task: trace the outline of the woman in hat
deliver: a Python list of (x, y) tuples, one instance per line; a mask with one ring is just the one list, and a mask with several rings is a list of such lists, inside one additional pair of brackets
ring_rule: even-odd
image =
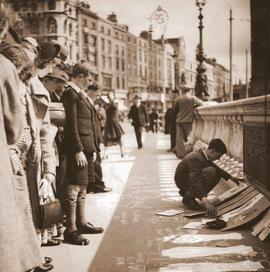
[(119, 115), (117, 103), (113, 92), (111, 90), (108, 94), (109, 104), (106, 110), (106, 121), (104, 131), (104, 135), (105, 155), (106, 158), (106, 147), (114, 145), (119, 145), (122, 158), (124, 155), (123, 151), (123, 147), (121, 138), (124, 133), (124, 131), (120, 124), (119, 119)]
[(32, 151), (36, 149), (35, 140), (39, 137), (36, 133), (37, 121), (35, 114), (34, 106), (31, 97), (29, 86), (29, 82), (34, 73), (33, 67), (24, 51), (23, 47), (20, 45), (13, 44), (1, 46), (0, 53), (2, 54), (13, 63), (16, 68), (20, 80), (17, 91), (20, 98), (21, 104), (23, 111), (22, 118), (23, 130), (18, 140), (9, 147), (10, 158), (12, 163), (16, 203), (18, 211), (19, 219), (17, 223), (19, 227), (19, 232), (20, 237), (17, 242), (17, 245), (20, 251), (19, 259), (20, 265), (20, 271), (26, 271), (35, 267), (34, 271), (48, 271), (52, 269), (53, 265), (42, 265), (43, 259), (40, 249), (39, 244), (33, 222), (33, 212), (35, 208), (30, 201), (31, 197), (29, 193), (35, 187), (32, 179), (29, 179), (29, 169), (38, 169), (40, 166), (40, 162), (36, 156), (32, 157)]

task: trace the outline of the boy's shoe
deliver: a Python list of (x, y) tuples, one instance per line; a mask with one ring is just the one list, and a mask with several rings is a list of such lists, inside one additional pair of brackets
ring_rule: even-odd
[(189, 208), (189, 209), (198, 211), (202, 211), (203, 209), (195, 199), (196, 198), (194, 198), (190, 196), (185, 195), (184, 197), (183, 195), (182, 202), (183, 204)]
[(83, 245), (81, 246), (87, 245), (91, 242), (83, 236), (77, 231), (70, 232), (70, 233), (66, 231), (64, 233), (64, 241), (71, 244), (78, 245)]
[(98, 234), (103, 232), (105, 230), (101, 227), (96, 227), (92, 224), (88, 222), (86, 224), (81, 226), (77, 226), (79, 232), (83, 234)]

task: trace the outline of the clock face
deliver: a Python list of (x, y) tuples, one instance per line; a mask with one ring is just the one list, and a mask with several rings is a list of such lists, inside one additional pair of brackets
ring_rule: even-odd
[(160, 7), (158, 7), (158, 9), (152, 14), (151, 19), (154, 21), (159, 24), (163, 24), (167, 23), (168, 19), (168, 15), (167, 12)]

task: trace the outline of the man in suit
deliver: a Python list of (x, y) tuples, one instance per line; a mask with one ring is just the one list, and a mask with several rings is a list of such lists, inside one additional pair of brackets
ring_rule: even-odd
[[(215, 206), (211, 204), (207, 198), (208, 193), (217, 185), (222, 177), (226, 180), (230, 179), (239, 184), (239, 182), (244, 180), (233, 177), (213, 164), (213, 161), (219, 159), (223, 154), (227, 153), (227, 148), (221, 139), (212, 139), (207, 149), (200, 149), (192, 152), (185, 156), (183, 160), (177, 166), (175, 174), (175, 180), (176, 186), (180, 189), (179, 194), (183, 197), (182, 202), (191, 209), (198, 210), (205, 209), (209, 216), (216, 216), (217, 212)], [(194, 199), (197, 198), (201, 200), (200, 204)]]
[[(93, 111), (93, 119), (94, 129), (97, 135), (99, 146), (103, 141), (101, 123), (99, 114), (96, 109), (94, 103), (97, 98), (98, 97), (100, 92), (99, 91), (98, 85), (93, 81), (94, 82), (91, 82), (86, 90), (87, 98), (89, 101), (92, 107)], [(107, 187), (105, 186), (105, 182), (102, 180), (103, 176), (101, 165), (101, 160), (100, 149), (98, 149), (97, 152), (96, 160), (94, 162), (95, 178), (95, 182), (91, 183), (89, 183), (87, 188), (87, 192), (99, 193), (103, 193), (112, 191), (112, 188)]]
[(88, 245), (90, 241), (80, 234), (86, 233), (99, 233), (103, 232), (103, 228), (95, 227), (90, 223), (86, 221), (85, 214), (85, 207), (86, 189), (89, 182), (94, 182), (94, 158), (96, 153), (99, 149), (99, 144), (93, 121), (93, 110), (91, 105), (86, 96), (85, 90), (88, 86), (91, 79), (91, 74), (89, 68), (82, 64), (75, 64), (72, 70), (72, 80), (62, 96), (62, 101), (65, 109), (66, 117), (66, 122), (64, 128), (64, 145), (66, 153), (67, 163), (67, 175), (68, 183), (66, 191), (66, 205), (67, 227), (64, 234), (65, 241), (73, 244), (82, 245)]
[(143, 145), (142, 144), (142, 131), (144, 127), (149, 125), (149, 119), (147, 111), (144, 105), (141, 104), (141, 99), (140, 97), (136, 95), (134, 99), (134, 103), (131, 107), (128, 116), (134, 128), (135, 133), (138, 146), (138, 149), (141, 149)]
[(185, 144), (192, 129), (192, 125), (194, 117), (195, 106), (199, 106), (203, 105), (203, 101), (202, 101), (198, 98), (190, 93), (190, 89), (188, 88), (183, 88), (182, 93), (182, 95), (176, 100), (175, 104), (174, 109), (176, 116), (176, 136), (175, 141), (176, 139), (174, 151), (173, 150), (178, 158), (183, 159), (187, 153), (185, 148)]

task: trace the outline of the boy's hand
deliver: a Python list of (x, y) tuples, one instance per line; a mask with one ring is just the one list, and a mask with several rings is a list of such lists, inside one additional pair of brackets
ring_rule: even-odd
[(207, 198), (208, 197), (203, 197), (202, 199), (202, 203), (206, 210), (207, 214), (207, 216), (212, 217), (216, 217), (217, 215), (217, 210), (213, 204), (211, 204)]
[(75, 155), (75, 157), (77, 164), (78, 167), (85, 167), (87, 164), (87, 160), (85, 154), (84, 155), (83, 151), (79, 151), (81, 152), (77, 152)]
[(93, 154), (93, 161), (95, 162), (97, 158), (97, 153), (95, 151)]
[(206, 204), (206, 206), (207, 216), (212, 217), (216, 217), (217, 215), (217, 210), (215, 206), (213, 204), (209, 203), (210, 204)]
[(239, 182), (245, 182), (247, 181), (243, 178), (241, 178), (231, 177), (230, 179), (238, 185), (241, 183)]

